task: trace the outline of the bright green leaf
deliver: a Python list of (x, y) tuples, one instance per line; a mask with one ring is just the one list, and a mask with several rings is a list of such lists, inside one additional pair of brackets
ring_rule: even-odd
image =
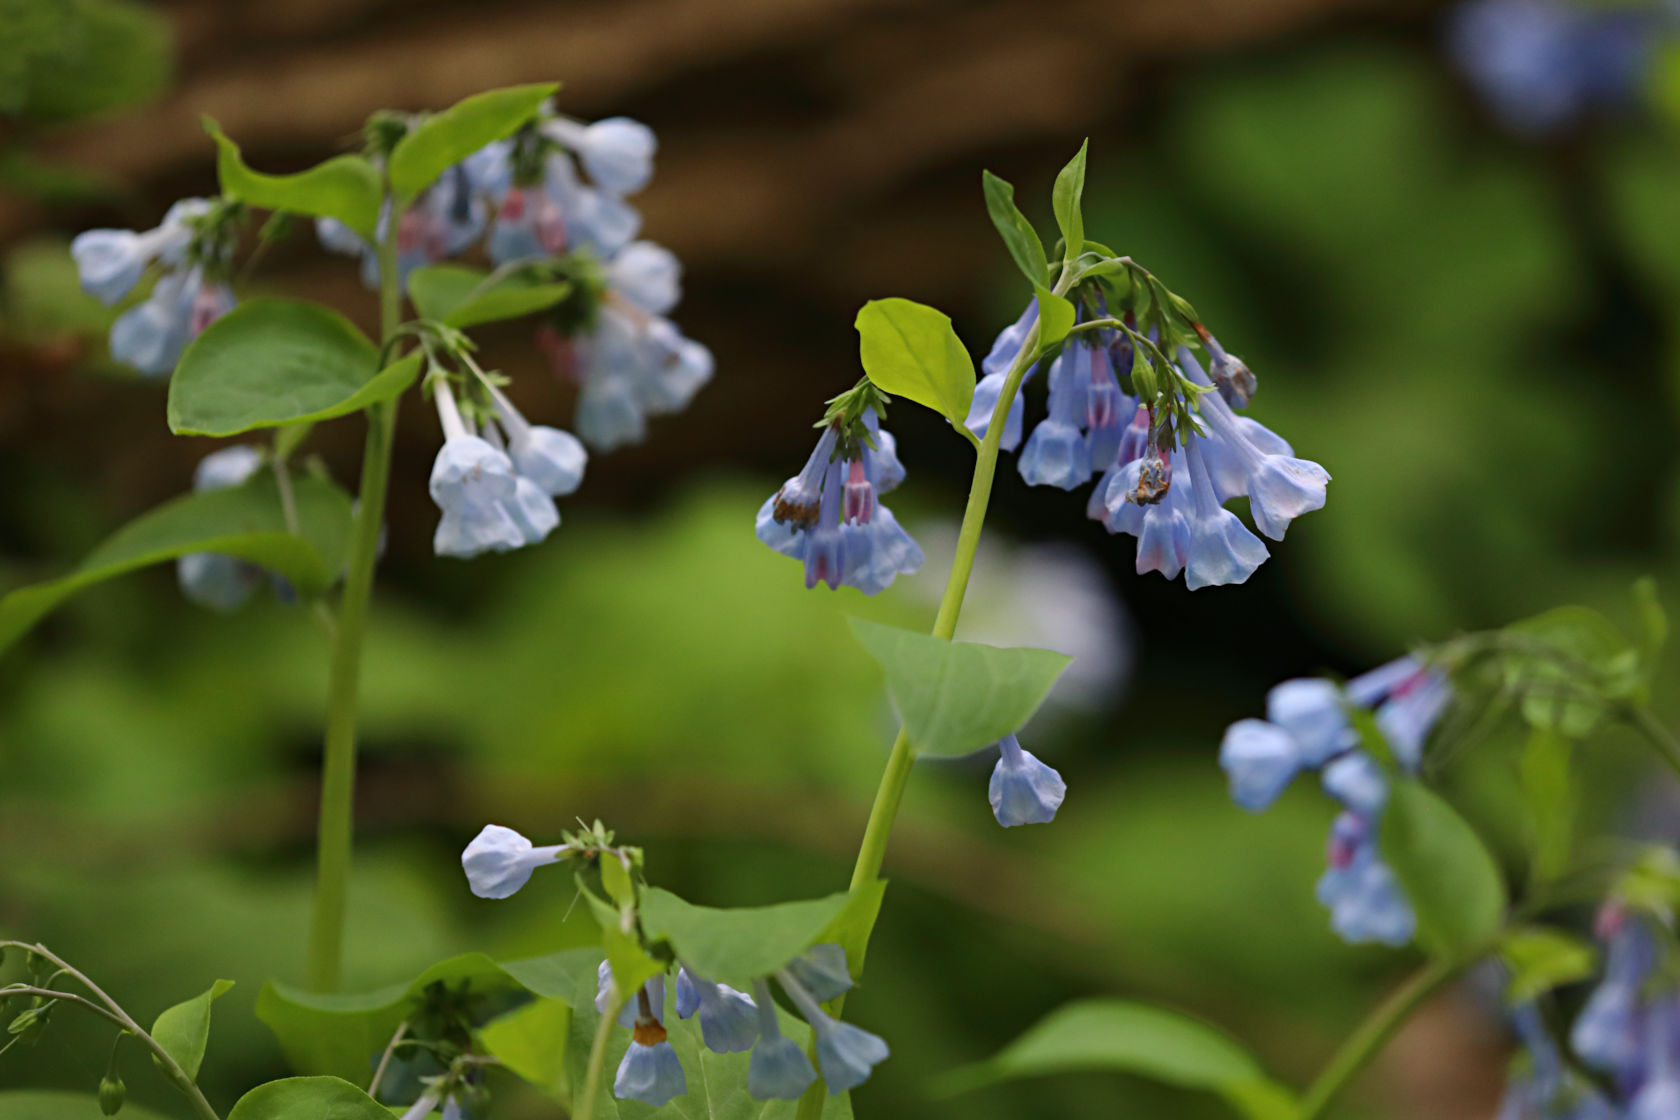
[(1504, 918), (1507, 899), (1504, 880), (1495, 861), (1473, 828), (1447, 802), (1413, 779), (1394, 780), (1380, 833), (1383, 858), (1391, 866), (1416, 914), (1419, 944), (1434, 957), (1460, 962), (1489, 948)]
[(952, 1072), (939, 1082), (939, 1090), (948, 1096), (1004, 1080), (1069, 1073), (1114, 1071), (1132, 1074), (1180, 1087), (1217, 1093), (1252, 1120), (1284, 1120), (1297, 1114), (1291, 1093), (1269, 1078), (1256, 1059), (1234, 1040), (1210, 1025), (1182, 1013), (1130, 1001), (1095, 999), (1075, 1002), (1055, 1010), (990, 1060)]
[(890, 693), (914, 747), (922, 754), (961, 755), (983, 748), (1018, 730), (1036, 710), (1071, 658), (1049, 650), (994, 647), (975, 643), (954, 642), (853, 618), (850, 624), (859, 642), (882, 667)]
[(1506, 1001), (1512, 1005), (1526, 1003), (1555, 988), (1580, 981), (1593, 975), (1597, 966), (1597, 954), (1591, 943), (1574, 934), (1548, 927), (1530, 926), (1510, 930), (1500, 941), (1499, 952), (1510, 974), (1505, 991)]
[(1054, 213), (1065, 243), (1064, 260), (1075, 260), (1084, 248), (1084, 225), (1082, 211), (1082, 197), (1086, 174), (1088, 138), (1076, 154), (1057, 176), (1052, 195)]
[(213, 1001), (233, 987), (233, 981), (217, 980), (208, 991), (167, 1009), (158, 1016), (150, 1031), (153, 1038), (176, 1062), (190, 1079), (196, 1080), (207, 1048)]
[(289, 1078), (260, 1085), (241, 1097), (225, 1120), (392, 1120), (392, 1112), (373, 1101), (364, 1091), (348, 1081), (336, 1077), (308, 1076)]
[(397, 143), (388, 160), (388, 175), (393, 191), (405, 204), (439, 178), (447, 169), (492, 142), (507, 137), (533, 117), (542, 103), (560, 88), (557, 82), (508, 87), (472, 95), (439, 113), (424, 117)]
[(647, 954), (636, 937), (623, 932), (615, 925), (603, 926), (602, 937), (615, 991), (623, 1002), (628, 1002), (646, 982), (664, 971), (665, 965)]
[(288, 175), (270, 175), (253, 170), (244, 163), (238, 146), (221, 131), (216, 121), (205, 116), (203, 125), (218, 146), (217, 167), (222, 192), (254, 206), (279, 211), (336, 219), (370, 243), (374, 242), (382, 199), (379, 173), (367, 159), (358, 155), (340, 155), (304, 171)]
[(813, 944), (835, 943), (841, 945), (847, 955), (848, 970), (854, 979), (860, 978), (863, 972), (869, 936), (873, 930), (883, 899), (887, 884), (885, 880), (876, 879), (849, 892), (848, 901), (842, 910), (814, 940)]
[(1572, 747), (1569, 740), (1549, 729), (1535, 728), (1531, 732), (1520, 762), (1521, 785), (1528, 810), (1533, 839), (1532, 867), (1535, 880), (1541, 883), (1554, 881), (1567, 869), (1573, 846), (1574, 822), (1579, 796), (1571, 772)]
[(1036, 285), (1035, 290), (1039, 313), (1038, 350), (1042, 354), (1059, 347), (1073, 326), (1076, 318), (1075, 306), (1068, 300), (1056, 295), (1043, 285)]
[[(21, 1090), (0, 1090), (0, 1116), (8, 1120), (88, 1120), (99, 1115), (101, 1109), (93, 1094), (58, 1090), (25, 1089)], [(164, 1115), (131, 1103), (126, 1103), (120, 1115), (125, 1120), (169, 1120)]]
[(322, 593), (335, 581), (341, 569), (349, 537), (351, 501), (343, 491), (329, 482), (307, 477), (294, 478), (292, 486), (301, 537), (289, 533), (273, 474), (264, 470), (240, 487), (188, 494), (149, 511), (116, 532), (90, 554), (74, 572), (59, 579), (14, 590), (0, 601), (0, 650), (4, 650), (43, 617), (81, 589), (136, 569), (174, 559), (191, 552), (217, 552), (251, 561), (287, 579), (306, 597)]
[(988, 214), (1003, 240), (1012, 258), (1030, 283), (1036, 287), (1048, 281), (1048, 264), (1042, 243), (1030, 224), (1015, 204), (1013, 185), (985, 170), (983, 174), (983, 188)]
[(314, 303), (267, 298), (242, 305), (210, 325), (184, 352), (170, 385), (167, 411), (171, 429), (178, 434), (227, 436), (253, 429), (331, 418), (399, 394), (418, 373), (418, 360), (398, 374), (389, 370), (377, 381), (379, 349), (342, 315)]
[(633, 881), (629, 869), (624, 861), (608, 853), (601, 857), (599, 864), (603, 885), (612, 901), (622, 907), (634, 901)]
[(852, 897), (844, 892), (822, 898), (760, 907), (721, 909), (693, 905), (663, 889), (651, 888), (644, 894), (640, 909), (644, 930), (650, 938), (670, 940), (680, 959), (707, 977), (747, 991), (753, 980), (770, 975), (812, 946), (846, 908)]
[(569, 283), (537, 280), (527, 273), (515, 273), (487, 287), (488, 273), (466, 266), (443, 264), (417, 268), (409, 278), (409, 295), (419, 315), (461, 329), (480, 324), (522, 317), (552, 307), (565, 299), (572, 289)]
[(512, 1072), (555, 1097), (564, 1097), (568, 1090), (567, 1065), (567, 1045), (572, 1015), (569, 1005), (561, 1000), (544, 998), (533, 1001), (493, 1020), (479, 1030), (478, 1037), (486, 1052)]
[(965, 423), (975, 384), (974, 368), (968, 352), (954, 332), (949, 318), (935, 309), (907, 299), (894, 297), (867, 302), (854, 320), (860, 337), (860, 359), (869, 379), (882, 391), (910, 399), (945, 415), (959, 428)]

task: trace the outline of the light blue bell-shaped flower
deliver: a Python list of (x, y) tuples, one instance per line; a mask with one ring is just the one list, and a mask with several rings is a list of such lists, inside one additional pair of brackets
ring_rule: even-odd
[(648, 415), (668, 415), (684, 410), (700, 389), (711, 380), (714, 370), (714, 360), (710, 350), (702, 344), (684, 337), (677, 326), (665, 318), (654, 318), (648, 322), (640, 338), (642, 376), (637, 381), (638, 398)]
[(806, 530), (804, 553), (806, 589), (813, 589), (819, 583), (825, 583), (833, 590), (837, 590), (843, 580), (846, 568), (845, 553), (845, 540), (840, 523), (840, 508), (842, 500), (842, 488), (840, 462), (825, 463), (823, 475), (822, 494), (815, 526)]
[(1446, 674), (1438, 670), (1424, 670), (1395, 690), (1375, 711), (1375, 722), (1393, 749), (1396, 757), (1408, 771), (1415, 772), (1421, 764), (1425, 741), (1450, 702), (1452, 694)]
[(880, 427), (880, 420), (874, 409), (865, 410), (863, 421), (874, 440), (875, 446), (864, 448), (864, 458), (871, 472), (871, 478), (878, 494), (884, 494), (897, 488), (906, 478), (905, 469), (898, 456), (896, 438), (889, 432)]
[(1643, 1058), (1643, 1041), (1646, 1013), (1640, 993), (1656, 967), (1656, 945), (1643, 919), (1618, 908), (1607, 908), (1600, 920), (1600, 929), (1611, 926), (1604, 976), (1572, 1024), (1570, 1045), (1585, 1063), (1606, 1073), (1617, 1074), (1636, 1068)]
[(1324, 766), (1321, 775), (1322, 787), (1346, 808), (1367, 819), (1376, 819), (1386, 804), (1388, 793), (1388, 782), (1382, 768), (1368, 755), (1361, 751), (1354, 750), (1333, 759)]
[(835, 1095), (853, 1088), (867, 1080), (874, 1066), (888, 1057), (890, 1052), (886, 1042), (878, 1036), (850, 1024), (834, 1020), (824, 1013), (816, 999), (784, 968), (777, 973), (777, 979), (815, 1033), (818, 1064), (829, 1093)]
[[(984, 375), (976, 384), (965, 426), (977, 437), (984, 438), (1006, 380), (1005, 372)], [(1025, 403), (1023, 394), (1018, 390), (1011, 402), (1000, 444), (1003, 450), (1013, 451), (1020, 446), (1024, 424)]]
[(492, 824), (485, 826), (462, 852), (461, 863), (473, 894), (481, 898), (500, 899), (510, 897), (528, 882), (535, 868), (558, 861), (565, 845), (538, 847), (516, 830)]
[[(1191, 546), (1190, 520), (1187, 514), (1190, 504), (1183, 492), (1188, 487), (1181, 481), (1172, 485), (1164, 498), (1152, 504), (1141, 506), (1128, 502), (1128, 508), (1137, 510), (1135, 525), (1138, 542), (1135, 568), (1139, 575), (1156, 570), (1169, 580), (1177, 578), (1188, 562)], [(1185, 477), (1181, 453), (1175, 452), (1170, 456), (1173, 467), (1168, 476)], [(1113, 521), (1123, 531), (1128, 531), (1128, 518), (1117, 515)], [(1139, 467), (1147, 467), (1149, 459), (1138, 460)], [(1117, 482), (1128, 481), (1129, 468)]]
[(998, 823), (1005, 827), (1051, 822), (1065, 797), (1066, 784), (1059, 773), (1020, 747), (1017, 737), (1012, 734), (999, 741), (1000, 755), (989, 782), (988, 797)]
[(753, 1049), (748, 1071), (748, 1093), (756, 1100), (797, 1100), (816, 1079), (816, 1072), (803, 1048), (780, 1032), (776, 1009), (767, 983), (761, 980), (754, 983), (757, 1011), (759, 1038)]
[(1273, 804), (1293, 779), (1301, 766), (1299, 750), (1294, 738), (1277, 725), (1259, 719), (1243, 719), (1229, 725), (1221, 743), (1219, 760), (1229, 779), (1231, 798), (1236, 805), (1252, 812), (1261, 811)]
[(411, 1104), (401, 1115), (399, 1120), (423, 1120), (432, 1115), (439, 1103), (440, 1097), (439, 1091), (434, 1088), (424, 1093)]
[(1398, 947), (1410, 942), (1416, 931), (1416, 915), (1391, 869), (1378, 858), (1372, 825), (1353, 812), (1344, 812), (1334, 821), (1329, 844), (1330, 866), (1315, 888), (1318, 900), (1331, 911), (1331, 926), (1342, 939), (1353, 944), (1375, 942)]
[(605, 452), (629, 444), (641, 442), (646, 437), (646, 421), (630, 379), (625, 376), (605, 375), (590, 378), (579, 393), (575, 424), (578, 436), (590, 447)]
[(760, 541), (781, 554), (803, 561), (805, 535), (801, 527), (794, 523), (776, 520), (775, 514), (777, 497), (773, 495), (760, 506), (755, 521), (755, 532)]
[(1249, 474), (1247, 489), (1250, 501), (1250, 510), (1256, 526), (1264, 535), (1275, 540), (1283, 540), (1289, 522), (1302, 514), (1323, 508), (1326, 501), (1326, 488), (1331, 476), (1318, 464), (1307, 460), (1277, 455), (1260, 457)]
[(264, 460), (262, 452), (249, 444), (237, 444), (219, 449), (204, 457), (195, 469), (193, 477), (193, 491), (200, 492), (229, 488), (243, 484), (261, 467)]
[(177, 561), (177, 580), (183, 596), (197, 605), (223, 613), (228, 613), (242, 606), (264, 579), (261, 567), (225, 554), (197, 552), (181, 555)]
[(1426, 667), (1416, 657), (1404, 656), (1351, 679), (1346, 683), (1344, 691), (1351, 702), (1356, 705), (1369, 708), (1374, 707), (1414, 679)]
[(1016, 321), (999, 333), (988, 353), (982, 361), (981, 369), (984, 375), (996, 374), (1002, 376), (1012, 367), (1033, 328), (1037, 323), (1038, 305), (1035, 299), (1029, 301)]
[(843, 550), (846, 566), (843, 582), (873, 596), (886, 589), (899, 575), (915, 573), (926, 559), (921, 548), (885, 505), (878, 505), (870, 521), (862, 526), (842, 525)]
[(1076, 426), (1048, 418), (1035, 427), (1019, 457), (1018, 468), (1022, 478), (1030, 485), (1047, 485), (1071, 491), (1089, 480), (1091, 473), (1091, 457), (1085, 435)]
[(545, 162), (545, 192), (558, 206), (564, 218), (568, 248), (588, 248), (602, 259), (608, 259), (633, 240), (641, 227), (641, 215), (618, 194), (580, 183), (572, 157), (564, 152), (555, 152)]
[(1310, 768), (1321, 766), (1332, 757), (1357, 745), (1358, 737), (1348, 721), (1343, 694), (1333, 682), (1319, 678), (1299, 678), (1282, 681), (1267, 693), (1267, 719), (1284, 730), (1296, 741), (1302, 766)]
[[(656, 1107), (661, 1107), (687, 1092), (686, 1080), (680, 1060), (671, 1044), (665, 1040), (663, 1028), (655, 1028), (660, 1039), (650, 1044), (632, 1040), (618, 1068), (613, 1085), (614, 1096), (620, 1099), (635, 1100)], [(637, 1034), (647, 1033), (651, 1039), (652, 1033), (638, 1027)]]
[(847, 992), (853, 985), (845, 950), (837, 943), (824, 943), (813, 946), (788, 964), (785, 969), (819, 1002), (828, 1002)]
[(445, 510), (467, 506), (486, 507), (512, 499), (516, 489), (514, 469), (507, 455), (476, 435), (450, 435), (437, 453), (429, 480), (429, 492), (434, 501)]
[(1680, 994), (1670, 990), (1654, 1001), (1648, 1013), (1645, 1028), (1646, 1080), (1631, 1099), (1627, 1120), (1666, 1120), (1680, 1116), (1680, 1040)]
[(473, 508), (462, 511), (444, 510), (434, 534), (433, 547), (435, 555), (460, 559), (470, 559), (488, 552), (506, 552), (521, 547), (526, 543), (526, 535), (503, 506)]
[(592, 181), (603, 190), (618, 195), (634, 193), (644, 188), (652, 175), (657, 143), (654, 133), (645, 124), (626, 117), (611, 117), (586, 125), (560, 117), (543, 125), (545, 133), (576, 152)]
[[(662, 974), (653, 977), (644, 983), (641, 990), (647, 994), (654, 1020), (662, 1022), (666, 995), (666, 977)], [(604, 1015), (608, 1008), (612, 992), (613, 979), (609, 962), (603, 960), (597, 967), (597, 992), (594, 1003), (597, 1013)], [(633, 994), (621, 1010), (617, 1022), (627, 1029), (633, 1028), (640, 1015), (640, 995)]]
[(560, 524), (560, 514), (553, 499), (527, 477), (519, 475), (516, 479), (515, 497), (503, 503), (503, 508), (521, 533), (524, 546), (539, 543)]
[(608, 284), (617, 293), (651, 315), (664, 315), (674, 308), (680, 299), (681, 266), (675, 255), (661, 245), (645, 240), (638, 240), (627, 244), (605, 264), (604, 270)]
[(1192, 591), (1203, 587), (1243, 583), (1270, 555), (1264, 544), (1245, 527), (1235, 515), (1218, 504), (1200, 454), (1199, 437), (1192, 437), (1185, 454), (1191, 472), (1192, 508), (1189, 523), (1189, 550), (1185, 565), (1186, 584)]
[[(729, 986), (691, 977), (704, 1046), (716, 1053), (737, 1053), (750, 1049), (759, 1035), (757, 1008), (752, 998)], [(681, 1014), (681, 972), (679, 978), (679, 1014)]]
[(114, 305), (126, 297), (140, 280), (150, 259), (147, 242), (144, 236), (131, 230), (93, 229), (79, 234), (72, 240), (70, 249), (83, 291), (107, 305)]
[(122, 313), (114, 322), (109, 335), (109, 348), (112, 358), (145, 374), (156, 376), (166, 375), (173, 370), (188, 339), (192, 297), (196, 295), (196, 283), (191, 293), (187, 293), (188, 276), (183, 273), (171, 273), (161, 276), (147, 300)]

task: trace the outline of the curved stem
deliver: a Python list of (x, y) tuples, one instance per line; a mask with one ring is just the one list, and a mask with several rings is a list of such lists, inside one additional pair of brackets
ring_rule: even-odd
[(1465, 967), (1463, 962), (1434, 961), (1419, 970), (1381, 1004), (1349, 1035), (1302, 1097), (1299, 1115), (1301, 1120), (1317, 1120), (1349, 1082), (1372, 1061), (1408, 1018), (1430, 997)]
[(604, 1069), (607, 1047), (612, 1027), (616, 1021), (623, 1005), (622, 1001), (612, 1000), (606, 1012), (600, 1016), (590, 1051), (582, 1095), (576, 1102), (573, 1112), (573, 1120), (593, 1120), (596, 1100), (600, 1090), (600, 1084)]
[[(317, 876), (309, 933), (307, 983), (314, 991), (336, 991), (341, 983), (344, 922), (353, 842), (354, 788), (356, 765), (356, 720), (364, 630), (371, 596), (389, 480), (397, 404), (392, 400), (369, 408), (358, 506), (349, 549), (345, 579), (331, 655), (317, 841)], [(401, 299), (396, 262), (396, 232), (402, 215), (394, 203), (385, 232), (378, 245), (382, 339), (391, 340), (399, 327)]]

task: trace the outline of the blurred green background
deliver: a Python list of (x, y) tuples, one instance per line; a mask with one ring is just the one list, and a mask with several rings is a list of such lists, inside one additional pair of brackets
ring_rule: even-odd
[[(209, 443), (168, 436), (161, 387), (126, 375), (103, 358), (104, 311), (76, 291), (64, 243), (87, 225), (150, 225), (174, 197), (213, 190), (214, 164), (195, 114), (214, 114), (258, 168), (290, 171), (338, 151), (372, 109), (437, 107), (484, 86), (561, 77), (565, 112), (643, 118), (663, 142), (644, 232), (685, 259), (684, 329), (716, 352), (718, 376), (687, 414), (656, 424), (647, 445), (595, 458), (559, 532), (539, 549), (464, 564), (432, 557), (425, 474), (439, 436), (416, 400), (406, 412), (368, 663), (350, 973), (357, 988), (399, 980), (451, 952), (533, 953), (591, 938), (560, 875), (501, 905), (472, 899), (456, 866), (460, 847), (487, 820), (548, 838), (584, 815), (645, 846), (653, 880), (700, 902), (756, 904), (843, 886), (892, 727), (876, 672), (846, 635), (847, 613), (925, 626), (940, 589), (972, 454), (931, 415), (904, 404), (889, 418), (911, 477), (891, 503), (930, 553), (925, 571), (877, 599), (803, 591), (797, 567), (752, 539), (752, 512), (804, 458), (822, 401), (857, 377), (852, 315), (863, 299), (898, 294), (941, 305), (980, 353), (1023, 300), (979, 199), (982, 166), (1008, 177), (1041, 221), (1054, 171), (1086, 134), (1092, 142), (1087, 229), (1159, 273), (1261, 377), (1253, 414), (1335, 475), (1327, 508), (1300, 521), (1247, 586), (1199, 591), (1132, 573), (1134, 543), (1083, 519), (1084, 495), (1031, 489), (1003, 470), (962, 637), (1054, 646), (1080, 659), (1027, 741), (1071, 786), (1055, 825), (1005, 833), (989, 817), (983, 761), (925, 766), (910, 789), (886, 871), (892, 881), (865, 988), (847, 1008), (895, 1049), (855, 1101), (869, 1117), (1219, 1116), (1220, 1105), (1115, 1077), (1077, 1077), (931, 1100), (932, 1075), (987, 1054), (1066, 998), (1105, 993), (1160, 999), (1225, 1023), (1284, 1076), (1303, 1080), (1412, 957), (1339, 945), (1312, 896), (1332, 805), (1305, 782), (1261, 818), (1231, 808), (1214, 756), (1225, 723), (1260, 711), (1267, 685), (1290, 674), (1355, 671), (1429, 640), (1579, 600), (1629, 618), (1628, 584), (1648, 571), (1676, 607), (1680, 122), (1657, 107), (1581, 122), (1541, 141), (1507, 135), (1453, 70), (1442, 47), (1445, 8), (1297, 0), (1083, 4), (688, 0), (268, 3), (77, 1), (80, 34), (31, 65), (0, 67), (0, 252), (0, 588), (55, 575), (122, 521), (183, 489)], [(306, 616), (266, 601), (227, 620), (191, 608), (160, 569), (87, 593), (0, 660), (0, 932), (49, 942), (142, 1017), (228, 976), (203, 1081), (218, 1106), (284, 1068), (249, 1007), (264, 977), (298, 978), (310, 880), (325, 648)], [(1505, 1045), (1491, 1009), (1463, 990), (1425, 1009), (1343, 1109), (1346, 1117), (1491, 1117)], [(1680, 817), (1631, 744), (1610, 736), (1589, 757), (1596, 821), (1673, 839)], [(109, 1040), (65, 1014), (41, 1047), (0, 1057), (0, 1085), (94, 1088)], [(243, 288), (323, 297), (369, 323), (373, 299), (305, 234), (273, 251)], [(533, 417), (564, 424), (572, 404), (517, 323), (484, 332), (484, 348)], [(1519, 864), (1509, 754), (1494, 746), (1459, 762), (1452, 785)], [(341, 421), (318, 440), (339, 481), (353, 485), (360, 431)], [(133, 1099), (181, 1111), (137, 1058), (127, 1066)], [(508, 1117), (554, 1115), (543, 1101), (509, 1093)]]

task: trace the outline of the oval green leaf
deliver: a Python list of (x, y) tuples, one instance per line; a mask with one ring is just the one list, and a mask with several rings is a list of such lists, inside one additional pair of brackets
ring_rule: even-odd
[(983, 191), (988, 214), (1013, 259), (1031, 285), (1039, 287), (1049, 280), (1047, 259), (1041, 240), (1014, 202), (1014, 189), (1011, 184), (987, 171), (983, 171)]
[(267, 298), (246, 303), (210, 325), (186, 350), (170, 383), (167, 413), (171, 429), (178, 434), (225, 436), (251, 430), (335, 417), (397, 395), (418, 375), (419, 360), (378, 370), (379, 349), (342, 315), (314, 303)]
[(995, 647), (976, 643), (954, 642), (853, 618), (850, 622), (856, 638), (883, 669), (887, 686), (913, 746), (924, 755), (962, 755), (985, 747), (1020, 729), (1041, 703), (1071, 658), (1051, 650)]
[(855, 322), (860, 338), (860, 357), (864, 370), (873, 384), (887, 393), (913, 400), (948, 417), (959, 428), (964, 427), (976, 380), (970, 356), (953, 330), (950, 318), (935, 309), (907, 299), (893, 298), (868, 301), (858, 313)]
[(760, 907), (721, 909), (694, 905), (663, 889), (651, 888), (644, 893), (640, 909), (644, 932), (651, 938), (669, 940), (680, 959), (709, 978), (749, 991), (753, 980), (769, 976), (816, 943), (847, 908), (851, 895), (840, 893), (817, 899)]
[(153, 1038), (176, 1062), (189, 1078), (196, 1081), (206, 1050), (210, 1028), (212, 1003), (234, 985), (233, 981), (217, 980), (210, 989), (193, 998), (168, 1008), (157, 1017), (150, 1031)]
[(439, 178), (444, 171), (490, 143), (510, 135), (533, 116), (544, 101), (558, 90), (559, 83), (543, 83), (510, 87), (471, 95), (442, 112), (422, 118), (397, 144), (389, 157), (387, 170), (392, 189), (404, 204)]
[(1071, 301), (1056, 295), (1044, 286), (1039, 285), (1034, 288), (1039, 311), (1038, 353), (1042, 355), (1058, 348), (1075, 324), (1076, 310)]
[(1291, 1093), (1270, 1078), (1249, 1051), (1213, 1026), (1179, 1012), (1131, 1001), (1094, 999), (1072, 1003), (1055, 1010), (990, 1060), (952, 1072), (940, 1080), (936, 1090), (949, 1096), (1003, 1080), (1079, 1072), (1125, 1072), (1183, 1088), (1215, 1092), (1252, 1120), (1285, 1120), (1298, 1114)]
[(472, 267), (445, 264), (417, 268), (410, 276), (409, 295), (420, 316), (460, 329), (491, 322), (517, 318), (550, 308), (565, 299), (571, 292), (570, 283), (541, 280), (527, 273), (515, 273), (487, 286), (490, 274)]
[(289, 1078), (261, 1085), (245, 1094), (233, 1107), (225, 1120), (392, 1120), (392, 1112), (374, 1101), (364, 1091), (348, 1081), (336, 1077), (307, 1076)]
[(1513, 1005), (1526, 1003), (1555, 988), (1583, 980), (1593, 975), (1597, 968), (1597, 952), (1591, 943), (1578, 935), (1551, 927), (1527, 926), (1508, 931), (1500, 941), (1499, 952), (1509, 974), (1505, 992), (1506, 1001)]
[(1064, 260), (1075, 260), (1084, 249), (1084, 228), (1082, 210), (1082, 196), (1086, 175), (1088, 138), (1076, 154), (1057, 176), (1052, 193), (1053, 210), (1064, 240)]
[(378, 172), (366, 158), (358, 155), (339, 155), (303, 172), (287, 175), (270, 175), (253, 170), (244, 163), (239, 147), (221, 131), (215, 119), (203, 117), (204, 127), (218, 146), (217, 167), (222, 192), (256, 207), (339, 220), (371, 244), (375, 238), (381, 199), (381, 187)]
[(1494, 859), (1473, 828), (1447, 802), (1415, 780), (1398, 778), (1392, 785), (1381, 828), (1382, 856), (1394, 871), (1417, 916), (1418, 941), (1425, 950), (1437, 958), (1460, 963), (1491, 948), (1503, 922), (1507, 901), (1506, 884)]
[(139, 568), (175, 559), (192, 551), (220, 553), (251, 561), (289, 580), (306, 597), (321, 594), (335, 581), (342, 568), (350, 531), (351, 499), (333, 483), (306, 477), (292, 479), (293, 495), (301, 536), (290, 534), (272, 472), (262, 471), (240, 487), (184, 495), (141, 516), (113, 534), (89, 555), (74, 572), (59, 579), (14, 590), (0, 600), (0, 650), (4, 650), (43, 617), (81, 589)]

